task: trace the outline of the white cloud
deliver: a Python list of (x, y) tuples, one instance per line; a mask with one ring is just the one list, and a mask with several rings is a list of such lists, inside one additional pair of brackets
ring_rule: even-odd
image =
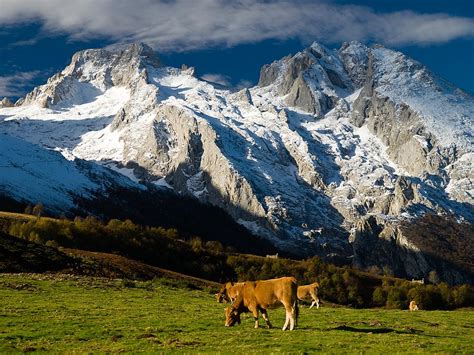
[(244, 79), (242, 80), (240, 80), (235, 87), (236, 90), (240, 90), (244, 88), (249, 88), (255, 85), (252, 81)]
[(209, 73), (202, 75), (200, 78), (211, 83), (217, 84), (227, 88), (228, 89), (237, 91), (242, 89), (245, 88), (249, 88), (255, 85), (252, 81), (244, 79), (240, 80), (236, 85), (232, 85), (231, 81), (231, 77), (227, 75), (214, 73)]
[(25, 91), (25, 86), (30, 84), (32, 80), (38, 77), (44, 73), (40, 71), (30, 71), (28, 72), (21, 72), (6, 76), (0, 76), (0, 98), (7, 97), (15, 97), (19, 96), (24, 95)]
[(229, 87), (231, 86), (230, 77), (226, 75), (210, 73), (209, 73), (202, 75), (201, 78), (202, 79), (209, 82), (221, 85), (222, 86)]
[(411, 11), (380, 13), (366, 7), (334, 4), (328, 1), (290, 0), (138, 0), (81, 0), (75, 1), (53, 0), (0, 0), (0, 25), (40, 20), (46, 33), (66, 33), (73, 39), (106, 38), (119, 42), (146, 41), (159, 50), (185, 50), (207, 47), (211, 45), (232, 45), (255, 42), (267, 39), (280, 39), (297, 38), (307, 41), (339, 42), (346, 40), (373, 40), (391, 45), (440, 43), (463, 37), (474, 37), (474, 19), (443, 14), (419, 14)]

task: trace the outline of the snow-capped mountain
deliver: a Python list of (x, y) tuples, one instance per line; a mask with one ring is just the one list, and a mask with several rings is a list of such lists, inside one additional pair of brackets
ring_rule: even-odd
[[(387, 257), (368, 261), (358, 253), (366, 247), (365, 239), (369, 235), (389, 241), (389, 248), (403, 248), (412, 252), (417, 261), (402, 269), (406, 276), (420, 277), (437, 268), (436, 263), (403, 235), (398, 226), (426, 213), (451, 214), (461, 222), (474, 223), (474, 153), (473, 134), (474, 98), (432, 74), (424, 66), (400, 53), (380, 46), (368, 47), (356, 42), (345, 43), (339, 50), (331, 50), (317, 43), (294, 55), (286, 57), (262, 68), (258, 86), (236, 92), (219, 89), (195, 76), (192, 68), (173, 68), (164, 66), (151, 48), (142, 44), (134, 44), (120, 51), (88, 50), (75, 54), (70, 65), (12, 106), (0, 108), (0, 133), (58, 152), (73, 164), (78, 159), (92, 162), (122, 174), (136, 183), (145, 182), (172, 189), (177, 193), (191, 195), (203, 202), (221, 207), (242, 225), (280, 247), (308, 255), (353, 257), (353, 262), (360, 267), (387, 263)], [(7, 189), (11, 196), (28, 199), (27, 195), (11, 183)], [(445, 279), (462, 280), (463, 270), (450, 270)], [(45, 205), (58, 198), (52, 191), (42, 198)], [(70, 189), (83, 188), (71, 183)]]

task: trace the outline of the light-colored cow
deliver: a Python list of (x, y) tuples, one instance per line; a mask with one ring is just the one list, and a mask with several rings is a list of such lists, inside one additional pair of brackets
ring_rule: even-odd
[(258, 281), (246, 281), (232, 306), (225, 309), (226, 320), (225, 325), (229, 327), (235, 325), (235, 323), (240, 323), (240, 314), (246, 312), (251, 312), (255, 320), (255, 329), (259, 326), (258, 320), (259, 312), (260, 311), (268, 327), (272, 326), (268, 318), (267, 309), (274, 308), (282, 304), (285, 308), (286, 314), (286, 320), (282, 330), (293, 330), (296, 324), (298, 316), (297, 287), (297, 283), (295, 277), (282, 277), (284, 278)]
[(297, 293), (298, 300), (302, 301), (307, 299), (311, 299), (312, 301), (312, 305), (311, 303), (310, 309), (316, 304), (317, 309), (319, 309), (320, 303), (318, 296), (319, 283), (318, 282), (314, 282), (314, 283), (308, 285), (298, 286)]
[(419, 310), (419, 308), (415, 301), (416, 300), (412, 300), (409, 305), (409, 309), (410, 311), (414, 311)]

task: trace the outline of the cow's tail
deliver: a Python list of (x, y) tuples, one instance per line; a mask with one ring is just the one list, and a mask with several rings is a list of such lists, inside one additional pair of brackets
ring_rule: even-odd
[(292, 308), (293, 308), (293, 313), (295, 321), (295, 326), (297, 325), (298, 321), (299, 314), (299, 310), (297, 294), (297, 287), (298, 289), (297, 283), (295, 278), (292, 284), (292, 290), (294, 297)]
[(298, 299), (296, 299), (294, 303), (295, 317), (295, 325), (299, 324), (298, 323), (299, 314), (299, 310)]

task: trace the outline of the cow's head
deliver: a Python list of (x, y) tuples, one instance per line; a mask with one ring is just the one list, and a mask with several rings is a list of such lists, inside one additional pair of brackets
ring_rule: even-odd
[(215, 295), (217, 302), (222, 303), (226, 303), (228, 302), (227, 297), (225, 293), (226, 292), (223, 292), (219, 291), (219, 292), (215, 294)]
[(227, 293), (226, 284), (223, 284), (221, 288), (218, 293), (215, 294), (217, 302), (222, 303), (226, 303), (227, 301)]
[(222, 286), (219, 292), (215, 294), (217, 302), (222, 303), (226, 303), (230, 301), (230, 299), (227, 291), (229, 287), (233, 286), (233, 283), (231, 282), (227, 282), (226, 284), (222, 285)]
[(226, 317), (225, 326), (228, 327), (234, 326), (236, 322), (237, 323), (240, 324), (241, 322), (240, 318), (240, 314), (238, 310), (232, 307), (228, 307), (226, 308), (225, 309), (225, 315)]

